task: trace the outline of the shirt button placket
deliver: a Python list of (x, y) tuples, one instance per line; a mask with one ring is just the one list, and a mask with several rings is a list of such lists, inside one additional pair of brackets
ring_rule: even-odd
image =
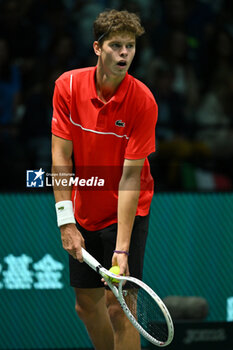
[(97, 126), (100, 127), (104, 127), (106, 124), (106, 109), (104, 108), (102, 108), (99, 113), (98, 115)]

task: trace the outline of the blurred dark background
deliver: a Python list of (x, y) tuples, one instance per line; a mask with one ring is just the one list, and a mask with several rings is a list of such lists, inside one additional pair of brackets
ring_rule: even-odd
[(233, 183), (233, 10), (233, 0), (131, 0), (125, 1), (105, 0), (0, 0), (0, 121), (1, 191), (25, 191), (26, 169), (50, 168), (51, 159), (50, 149), (52, 108), (52, 98), (55, 79), (66, 70), (96, 65), (96, 59), (92, 47), (93, 37), (92, 24), (98, 13), (107, 8), (125, 9), (138, 13), (146, 30), (146, 34), (138, 40), (136, 56), (129, 73), (144, 82), (152, 90), (159, 107), (159, 116), (156, 133), (157, 145), (157, 152), (149, 157), (154, 178), (156, 191), (232, 191)]

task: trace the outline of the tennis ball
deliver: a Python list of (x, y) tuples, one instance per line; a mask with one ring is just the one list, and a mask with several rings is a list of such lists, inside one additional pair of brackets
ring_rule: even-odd
[[(112, 266), (109, 270), (110, 272), (114, 274), (119, 275), (120, 271), (120, 267), (118, 266)], [(119, 283), (119, 280), (118, 279), (109, 277), (109, 280), (113, 283)]]

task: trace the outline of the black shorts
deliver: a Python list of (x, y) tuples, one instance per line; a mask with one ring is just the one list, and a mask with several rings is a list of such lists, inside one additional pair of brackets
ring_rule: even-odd
[[(98, 260), (102, 266), (108, 269), (112, 266), (112, 258), (115, 247), (117, 231), (117, 224), (113, 224), (99, 231), (88, 231), (83, 228), (77, 223), (77, 227), (84, 237), (86, 250)], [(131, 240), (128, 259), (130, 275), (139, 279), (142, 279), (143, 265), (144, 255), (149, 222), (149, 215), (145, 216), (136, 216), (132, 232)], [(101, 276), (92, 269), (85, 263), (81, 263), (70, 255), (69, 256), (70, 286), (78, 288), (96, 288), (103, 287), (103, 283), (101, 281)]]

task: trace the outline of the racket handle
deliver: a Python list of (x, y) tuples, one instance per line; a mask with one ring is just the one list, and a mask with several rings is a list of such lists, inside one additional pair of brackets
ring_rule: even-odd
[(91, 255), (83, 248), (82, 249), (82, 254), (84, 262), (88, 264), (91, 268), (97, 271), (97, 268), (101, 267), (100, 263)]

